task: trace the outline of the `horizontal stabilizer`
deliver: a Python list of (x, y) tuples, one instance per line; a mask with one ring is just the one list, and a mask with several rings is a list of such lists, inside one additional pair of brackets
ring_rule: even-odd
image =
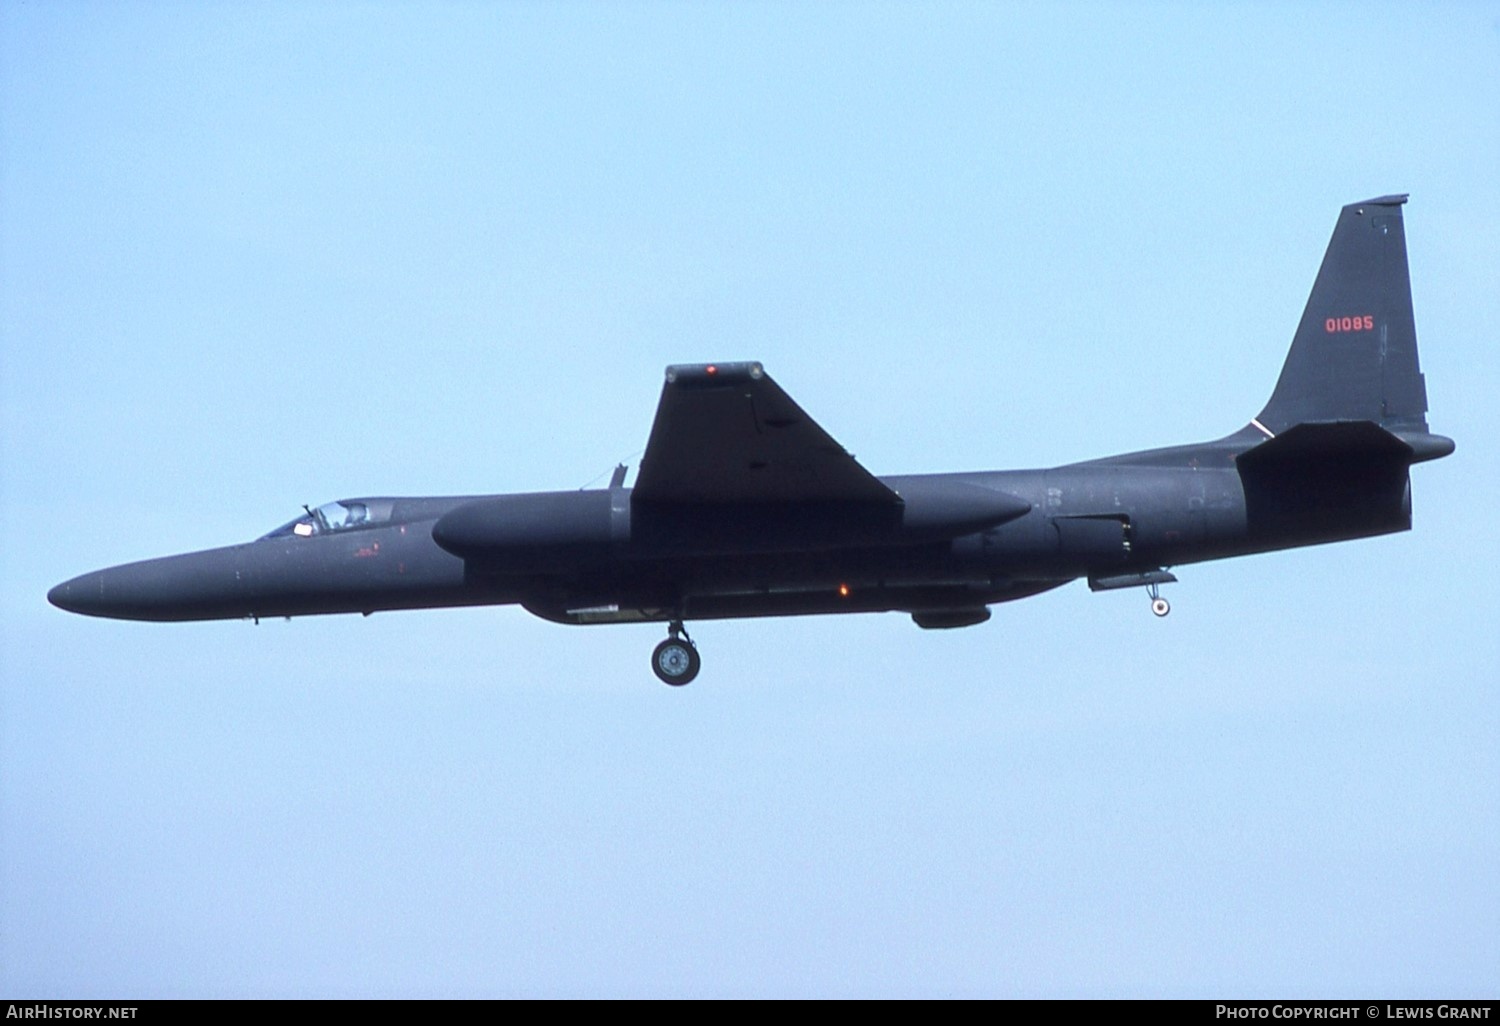
[(1455, 452), (1456, 444), (1451, 438), (1422, 431), (1397, 430), (1392, 433), (1413, 450), (1412, 462), (1423, 462), (1448, 456)]
[(1410, 529), (1409, 468), (1416, 457), (1413, 446), (1373, 422), (1301, 423), (1239, 455), (1236, 461), (1244, 490), (1247, 525), (1250, 536), (1276, 546), (1348, 539)]
[(1413, 447), (1396, 435), (1369, 421), (1336, 422), (1299, 424), (1239, 455), (1236, 461), (1242, 470), (1261, 470), (1283, 465), (1323, 464), (1358, 459), (1412, 463)]

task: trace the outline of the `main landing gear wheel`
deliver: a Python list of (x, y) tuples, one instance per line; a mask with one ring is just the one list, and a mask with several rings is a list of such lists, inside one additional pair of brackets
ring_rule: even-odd
[(657, 645), (652, 656), (652, 669), (661, 681), (671, 686), (684, 686), (696, 677), (701, 667), (701, 659), (680, 621), (673, 621), (669, 628), (670, 636)]

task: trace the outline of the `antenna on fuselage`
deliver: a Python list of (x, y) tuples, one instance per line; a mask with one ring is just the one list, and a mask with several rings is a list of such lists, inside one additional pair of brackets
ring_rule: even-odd
[[(613, 489), (622, 487), (629, 468), (629, 462), (642, 454), (645, 449), (638, 449), (623, 461), (618, 463), (611, 473), (609, 488)], [(605, 477), (603, 472), (581, 485), (579, 490), (586, 490)]]

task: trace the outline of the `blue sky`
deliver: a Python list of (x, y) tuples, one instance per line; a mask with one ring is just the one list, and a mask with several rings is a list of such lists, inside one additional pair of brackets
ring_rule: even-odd
[[(16, 996), (825, 995), (1494, 995), (1500, 966), (1500, 643), (1496, 620), (1500, 237), (1491, 227), (1500, 165), (1500, 5), (1442, 5), (221, 5), (7, 4), (0, 11), (0, 991)], [(666, 363), (755, 358), (874, 473), (1040, 466), (1228, 433), (1268, 397), (1340, 204), (1404, 191), (1417, 321), (1435, 428), (1459, 442), (1454, 458), (1415, 468), (1413, 533), (1182, 569), (1164, 622), (1134, 593), (1093, 595), (1081, 584), (1004, 608), (981, 628), (929, 634), (900, 615), (699, 623), (705, 671), (690, 689), (662, 688), (646, 666), (658, 627), (559, 628), (512, 608), (185, 626), (117, 623), (63, 615), (43, 601), (51, 584), (98, 566), (250, 539), (335, 496), (547, 490), (583, 485), (643, 448)]]

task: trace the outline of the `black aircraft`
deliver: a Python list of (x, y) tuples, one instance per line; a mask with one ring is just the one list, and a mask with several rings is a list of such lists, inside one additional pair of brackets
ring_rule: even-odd
[(1083, 577), (1094, 591), (1144, 586), (1157, 617), (1170, 612), (1158, 586), (1176, 580), (1168, 566), (1410, 529), (1410, 466), (1454, 451), (1452, 440), (1429, 432), (1408, 275), (1401, 195), (1344, 206), (1275, 389), (1267, 405), (1241, 429), (1221, 439), (1033, 470), (876, 477), (859, 464), (754, 362), (670, 366), (635, 486), (626, 489), (621, 465), (606, 489), (467, 497), (346, 499), (320, 506), (251, 543), (118, 566), (73, 578), (50, 591), (49, 601), (70, 612), (135, 620), (180, 621), (517, 603), (539, 617), (565, 624), (656, 622), (669, 625), (651, 660), (654, 673), (667, 684), (686, 685), (699, 671), (700, 657), (683, 624), (689, 620), (826, 613), (903, 611), (921, 628), (958, 628), (988, 621), (991, 605), (1037, 594)]

